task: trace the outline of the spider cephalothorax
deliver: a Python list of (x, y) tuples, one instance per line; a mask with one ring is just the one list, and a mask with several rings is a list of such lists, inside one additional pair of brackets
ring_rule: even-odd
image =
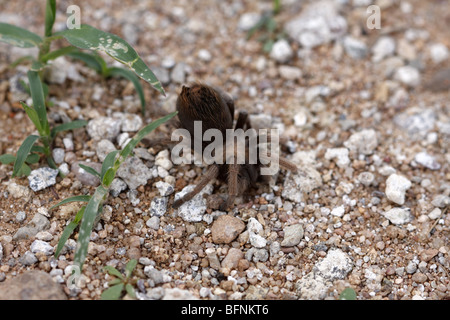
[[(182, 90), (178, 98), (176, 103), (180, 125), (179, 123), (180, 128), (186, 129), (193, 137), (195, 132), (195, 121), (201, 121), (202, 134), (209, 129), (217, 129), (226, 137), (226, 130), (234, 130), (241, 129), (245, 131), (251, 129), (251, 125), (249, 120), (248, 115), (245, 111), (240, 111), (234, 127), (233, 128), (234, 110), (234, 103), (230, 96), (218, 89), (203, 84), (195, 83), (188, 86), (183, 86)], [(210, 164), (206, 172), (193, 190), (174, 202), (173, 207), (177, 208), (185, 202), (191, 199), (203, 189), (211, 180), (216, 178), (228, 183), (228, 197), (221, 207), (222, 210), (228, 209), (234, 202), (236, 196), (245, 192), (249, 186), (254, 186), (261, 175), (262, 160), (259, 154), (255, 162), (250, 162), (248, 154), (251, 141), (247, 136), (244, 142), (245, 148), (245, 163), (240, 164), (237, 160), (239, 151), (232, 144), (231, 156), (225, 157), (225, 150), (230, 151), (230, 146), (229, 141), (224, 140), (221, 157), (226, 160), (221, 163), (214, 163)], [(279, 165), (284, 168), (293, 171), (297, 171), (297, 167), (293, 164), (283, 158), (278, 158)], [(204, 150), (206, 145), (203, 141), (201, 145)]]

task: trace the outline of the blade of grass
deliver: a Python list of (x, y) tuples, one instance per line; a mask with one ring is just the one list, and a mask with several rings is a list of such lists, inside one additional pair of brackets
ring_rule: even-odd
[(123, 280), (124, 280), (124, 277), (118, 270), (111, 266), (105, 266), (103, 269), (109, 273), (111, 275), (115, 276), (120, 279)]
[(94, 169), (93, 168), (82, 164), (78, 164), (80, 168), (81, 168), (87, 172), (92, 175), (100, 178), (101, 176), (99, 172), (98, 172)]
[(21, 104), (29, 118), (35, 126), (38, 131), (40, 135), (43, 135), (44, 133), (42, 129), (38, 114), (34, 108), (28, 106), (28, 105), (21, 101)]
[(23, 48), (38, 47), (42, 43), (43, 39), (38, 35), (25, 29), (10, 24), (4, 23), (0, 23), (0, 41), (5, 42), (14, 46)]
[(119, 150), (115, 150), (115, 151), (110, 152), (105, 158), (102, 165), (101, 172), (101, 179), (103, 180), (104, 177), (109, 168), (113, 167), (115, 160), (115, 159), (117, 155), (120, 151)]
[(55, 137), (58, 132), (77, 129), (87, 125), (88, 122), (85, 120), (76, 120), (56, 126), (53, 128), (52, 129), (50, 135), (52, 139)]
[(75, 229), (79, 224), (83, 216), (86, 206), (83, 206), (77, 213), (73, 221), (68, 224), (64, 230), (58, 243), (57, 247), (55, 251), (55, 256), (56, 260), (58, 258), (60, 253), (64, 246), (67, 241), (72, 234)]
[(85, 202), (89, 202), (91, 196), (87, 195), (78, 195), (80, 196), (75, 196), (67, 198), (63, 200), (57, 204), (51, 207), (50, 210), (51, 210), (59, 206), (72, 202), (78, 202), (76, 201)]
[(123, 283), (119, 283), (119, 284), (113, 286), (104, 291), (101, 295), (101, 299), (104, 300), (117, 300), (120, 298), (124, 285)]
[(64, 55), (68, 55), (71, 53), (75, 52), (79, 52), (79, 49), (73, 46), (69, 46), (56, 50), (52, 51), (46, 54), (41, 57), (41, 61), (45, 63), (51, 60), (53, 60), (59, 57)]
[(132, 82), (138, 94), (141, 104), (141, 109), (142, 115), (145, 115), (145, 108), (146, 104), (145, 99), (143, 88), (138, 77), (131, 71), (126, 69), (115, 67), (111, 67), (113, 68), (109, 68), (109, 74), (112, 76), (118, 76), (123, 77)]
[(132, 274), (133, 271), (137, 264), (137, 260), (136, 259), (132, 259), (127, 263), (125, 268), (126, 278), (129, 278)]
[(28, 71), (28, 77), (30, 85), (30, 89), (33, 102), (33, 106), (38, 116), (41, 127), (44, 133), (46, 133), (41, 136), (48, 136), (50, 133), (47, 117), (47, 112), (45, 102), (44, 92), (41, 80), (38, 73), (34, 71)]
[(35, 135), (30, 135), (25, 139), (17, 152), (16, 161), (15, 159), (14, 166), (12, 176), (13, 177), (15, 177), (19, 172), (24, 164), (27, 157), (28, 156), (33, 145), (40, 137)]
[(25, 162), (28, 164), (34, 164), (39, 162), (40, 158), (40, 156), (38, 154), (34, 153), (30, 153), (26, 159)]
[(76, 52), (69, 53), (68, 56), (72, 58), (77, 59), (83, 62), (89, 67), (97, 72), (101, 74), (103, 74), (103, 67), (101, 62), (98, 58), (98, 54), (93, 54), (87, 53), (80, 51), (74, 51)]
[(45, 36), (48, 37), (52, 35), (52, 30), (56, 15), (56, 0), (47, 0), (46, 4), (45, 19)]

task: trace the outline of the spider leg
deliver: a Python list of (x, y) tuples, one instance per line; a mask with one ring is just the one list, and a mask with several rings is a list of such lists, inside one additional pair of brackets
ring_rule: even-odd
[(228, 178), (228, 196), (227, 201), (220, 206), (220, 210), (226, 210), (231, 206), (233, 205), (235, 198), (238, 194), (239, 185), (238, 184), (238, 177), (239, 169), (240, 165), (235, 163), (229, 165)]
[(235, 127), (235, 129), (244, 129), (244, 125), (245, 127), (247, 124), (247, 129), (249, 129), (250, 125), (250, 123), (248, 117), (248, 113), (245, 111), (240, 111), (238, 115), (238, 118)]
[[(284, 157), (280, 157), (278, 158), (279, 166), (282, 168), (291, 171), (295, 173), (298, 171), (298, 167), (296, 165), (285, 158)], [(259, 159), (269, 163), (273, 160), (269, 156), (260, 154), (259, 157)]]
[(176, 209), (177, 208), (179, 207), (184, 203), (190, 200), (202, 190), (211, 180), (216, 178), (218, 176), (219, 170), (218, 166), (216, 165), (211, 165), (208, 169), (204, 176), (203, 176), (199, 182), (192, 191), (186, 194), (180, 199), (179, 199), (174, 202), (172, 207)]

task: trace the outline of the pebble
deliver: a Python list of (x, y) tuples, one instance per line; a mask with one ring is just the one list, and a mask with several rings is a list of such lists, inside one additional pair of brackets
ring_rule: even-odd
[(429, 46), (429, 53), (433, 63), (438, 64), (448, 59), (449, 55), (449, 50), (444, 44), (438, 43), (434, 43)]
[(372, 61), (376, 63), (379, 62), (385, 58), (394, 54), (396, 46), (395, 41), (392, 37), (386, 36), (381, 36), (376, 42), (372, 48)]
[(256, 248), (263, 248), (267, 245), (267, 241), (262, 235), (264, 231), (263, 227), (259, 221), (254, 218), (250, 218), (247, 224), (247, 229), (249, 233), (249, 240), (251, 245)]
[(303, 201), (303, 193), (308, 193), (315, 189), (320, 187), (323, 183), (321, 175), (313, 166), (309, 165), (303, 165), (300, 167), (298, 167), (299, 171), (295, 174), (288, 173), (288, 175), (284, 182), (283, 186), (282, 197), (286, 199), (294, 202), (299, 203)]
[(168, 198), (166, 197), (154, 197), (151, 202), (149, 212), (150, 210), (150, 215), (153, 216), (160, 217), (164, 215), (167, 209)]
[(420, 79), (420, 75), (419, 71), (415, 68), (411, 66), (403, 66), (399, 68), (398, 68), (395, 73), (394, 75), (394, 79), (410, 87), (415, 87), (419, 85), (421, 80)]
[(258, 13), (254, 12), (249, 12), (241, 15), (238, 22), (238, 28), (243, 31), (248, 31), (254, 27), (259, 21), (261, 17), (262, 16)]
[(19, 211), (18, 213), (17, 211), (16, 217), (16, 221), (20, 223), (24, 221), (26, 218), (26, 213), (23, 211)]
[(409, 222), (412, 220), (411, 213), (409, 208), (393, 208), (386, 212), (382, 212), (382, 215), (387, 218), (390, 222), (397, 225), (401, 225)]
[(32, 195), (31, 191), (28, 187), (17, 184), (14, 182), (9, 182), (7, 185), (7, 191), (13, 198), (18, 199), (22, 199), (25, 201), (29, 201)]
[(109, 193), (114, 197), (120, 196), (119, 195), (122, 191), (126, 190), (128, 186), (127, 185), (122, 179), (118, 178), (114, 178), (110, 186)]
[(155, 161), (155, 165), (159, 166), (166, 170), (170, 170), (173, 166), (173, 164), (169, 158), (169, 150), (161, 150), (156, 156)]
[(417, 264), (413, 261), (410, 261), (406, 267), (405, 269), (408, 274), (412, 274), (416, 272), (417, 268)]
[(71, 166), (71, 170), (74, 174), (77, 180), (81, 182), (84, 185), (92, 186), (97, 187), (100, 183), (100, 181), (98, 177), (91, 174), (86, 171), (79, 166), (79, 164), (85, 165), (86, 166), (91, 167), (97, 171), (98, 173), (99, 171), (100, 173), (102, 164), (100, 163), (81, 161), (75, 161)]
[(239, 261), (244, 258), (244, 254), (240, 249), (236, 248), (230, 248), (227, 254), (223, 260), (222, 259), (221, 266), (222, 268), (226, 268), (230, 270), (237, 269)]
[(345, 206), (341, 205), (341, 206), (336, 207), (331, 210), (331, 214), (338, 217), (342, 217), (344, 215), (345, 211)]
[(285, 65), (280, 65), (278, 69), (280, 75), (283, 79), (290, 80), (296, 80), (301, 78), (302, 76), (302, 70), (296, 67)]
[(434, 128), (436, 121), (437, 116), (433, 110), (429, 108), (423, 109), (415, 109), (411, 110), (407, 109), (403, 112), (399, 114), (394, 117), (394, 123), (401, 128), (407, 133), (409, 138), (423, 138), (428, 132)]
[[(169, 68), (162, 67), (164, 68), (157, 67), (153, 67), (152, 70), (155, 75), (162, 85), (166, 85), (170, 84), (170, 71), (167, 69)], [(175, 62), (174, 60), (174, 64), (175, 66)]]
[(50, 227), (50, 223), (48, 219), (40, 213), (36, 213), (31, 221), (26, 225), (18, 229), (14, 236), (13, 235), (13, 240), (30, 239), (34, 237), (38, 232), (48, 229)]
[(325, 159), (330, 160), (336, 160), (336, 165), (341, 168), (343, 168), (347, 167), (350, 163), (349, 154), (349, 150), (346, 148), (328, 148), (326, 151), (325, 155)]
[(185, 82), (186, 72), (186, 64), (184, 63), (180, 63), (179, 61), (172, 70), (170, 74), (170, 77), (172, 81), (176, 83), (181, 84)]
[(189, 291), (187, 290), (176, 288), (166, 288), (164, 291), (164, 295), (161, 300), (198, 300), (198, 297), (197, 297)]
[(126, 113), (117, 112), (113, 114), (113, 117), (121, 120), (121, 131), (124, 132), (135, 132), (141, 129), (143, 123), (142, 118), (138, 115), (136, 114)]
[(165, 197), (171, 195), (174, 191), (174, 187), (170, 184), (166, 182), (162, 181), (158, 181), (155, 185), (159, 192), (161, 196)]
[(117, 172), (117, 176), (121, 178), (128, 185), (129, 189), (134, 190), (138, 188), (139, 186), (147, 184), (147, 181), (153, 177), (152, 170), (145, 165), (140, 158), (136, 157), (137, 156), (132, 156), (127, 158), (125, 162), (123, 162)]
[(298, 245), (303, 237), (304, 233), (303, 228), (301, 224), (296, 224), (285, 227), (283, 230), (284, 232), (284, 238), (282, 242), (281, 241), (281, 246), (286, 247), (290, 247)]
[(26, 251), (19, 259), (19, 262), (24, 266), (30, 266), (36, 263), (38, 260), (35, 255), (31, 252), (30, 251)]
[(43, 167), (31, 171), (30, 175), (28, 176), (29, 184), (30, 188), (34, 191), (36, 192), (44, 189), (55, 184), (56, 184), (56, 178), (59, 172), (57, 169), (53, 169), (48, 167)]
[(426, 249), (421, 252), (419, 256), (420, 256), (421, 261), (428, 262), (436, 256), (439, 252), (437, 249)]
[(438, 170), (442, 167), (441, 166), (436, 160), (435, 157), (432, 156), (425, 152), (420, 152), (415, 155), (414, 160), (421, 165), (431, 170)]
[(54, 251), (54, 248), (47, 242), (40, 240), (35, 240), (31, 245), (31, 247), (30, 248), (32, 253), (42, 253), (46, 255), (52, 255)]
[(211, 234), (213, 243), (218, 244), (226, 243), (230, 243), (234, 240), (243, 232), (245, 228), (245, 224), (239, 218), (228, 215), (220, 215), (214, 222), (211, 228)]
[(285, 63), (289, 61), (293, 56), (293, 50), (290, 45), (288, 41), (284, 39), (283, 39), (276, 41), (273, 45), (270, 53), (270, 57), (276, 61), (280, 63)]
[[(206, 199), (202, 196), (205, 194), (211, 194), (213, 190), (213, 185), (209, 184), (200, 192), (190, 200), (182, 204), (177, 210), (178, 214), (184, 221), (191, 222), (198, 222), (202, 221), (203, 216), (207, 208), (206, 203)], [(188, 185), (179, 192), (175, 194), (175, 201), (181, 198), (186, 194), (194, 189), (196, 185)]]
[(56, 164), (60, 164), (64, 162), (65, 154), (65, 150), (61, 148), (54, 148), (52, 151), (52, 155), (53, 159)]
[(204, 49), (200, 49), (197, 54), (199, 59), (205, 62), (207, 62), (211, 61), (212, 57), (211, 53), (208, 50)]
[(110, 140), (106, 139), (102, 139), (97, 143), (96, 152), (98, 158), (100, 162), (103, 162), (107, 155), (111, 152), (116, 150), (116, 148), (112, 142)]
[(360, 40), (357, 39), (350, 36), (346, 36), (343, 41), (343, 45), (346, 52), (350, 57), (356, 59), (360, 59), (364, 58), (367, 54), (368, 53), (368, 49), (366, 44)]
[(217, 256), (215, 248), (207, 248), (205, 251), (209, 264), (210, 267), (215, 270), (219, 270), (219, 269), (221, 266), (218, 256)]
[(433, 198), (432, 202), (431, 202), (433, 206), (440, 208), (444, 208), (450, 204), (450, 197), (446, 195), (442, 194), (443, 195), (438, 195)]
[(405, 194), (407, 190), (412, 186), (411, 181), (406, 178), (400, 175), (396, 174), (391, 174), (386, 181), (386, 187), (385, 192), (388, 199), (400, 205), (403, 205), (405, 201)]
[(373, 153), (376, 148), (378, 144), (377, 136), (375, 130), (371, 129), (367, 129), (356, 133), (352, 134), (348, 140), (344, 142), (344, 146), (350, 150), (356, 152), (360, 154), (369, 155)]
[(120, 119), (109, 117), (99, 117), (89, 121), (86, 129), (90, 137), (94, 140), (98, 140), (107, 139), (111, 141), (114, 141), (120, 132), (122, 124), (122, 120)]
[(66, 81), (69, 62), (64, 58), (66, 57), (58, 57), (58, 58), (52, 61), (51, 62), (48, 67), (44, 69), (45, 78), (49, 83), (58, 84), (62, 84)]
[(65, 137), (64, 139), (63, 137), (63, 143), (65, 150), (69, 151), (73, 151), (74, 149), (74, 144), (72, 138)]
[(434, 208), (428, 215), (429, 218), (433, 220), (438, 219), (441, 215), (442, 212), (441, 209), (437, 208)]
[(150, 228), (154, 230), (158, 230), (160, 226), (160, 219), (157, 215), (153, 216), (149, 219), (147, 220), (146, 225)]
[(284, 28), (290, 38), (296, 41), (306, 48), (311, 48), (328, 43), (344, 35), (347, 30), (347, 23), (344, 17), (339, 14), (339, 3), (332, 1), (315, 1), (307, 4), (301, 12), (300, 15), (290, 20), (285, 24)]
[(368, 187), (374, 182), (375, 178), (375, 176), (370, 172), (362, 172), (358, 175), (358, 179), (364, 186)]

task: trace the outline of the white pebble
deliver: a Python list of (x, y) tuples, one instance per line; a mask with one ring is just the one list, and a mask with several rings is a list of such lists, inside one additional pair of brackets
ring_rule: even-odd
[(388, 199), (400, 205), (404, 204), (405, 200), (405, 195), (406, 191), (412, 186), (411, 181), (406, 178), (402, 176), (395, 174), (391, 174), (386, 181), (386, 188), (385, 192)]

